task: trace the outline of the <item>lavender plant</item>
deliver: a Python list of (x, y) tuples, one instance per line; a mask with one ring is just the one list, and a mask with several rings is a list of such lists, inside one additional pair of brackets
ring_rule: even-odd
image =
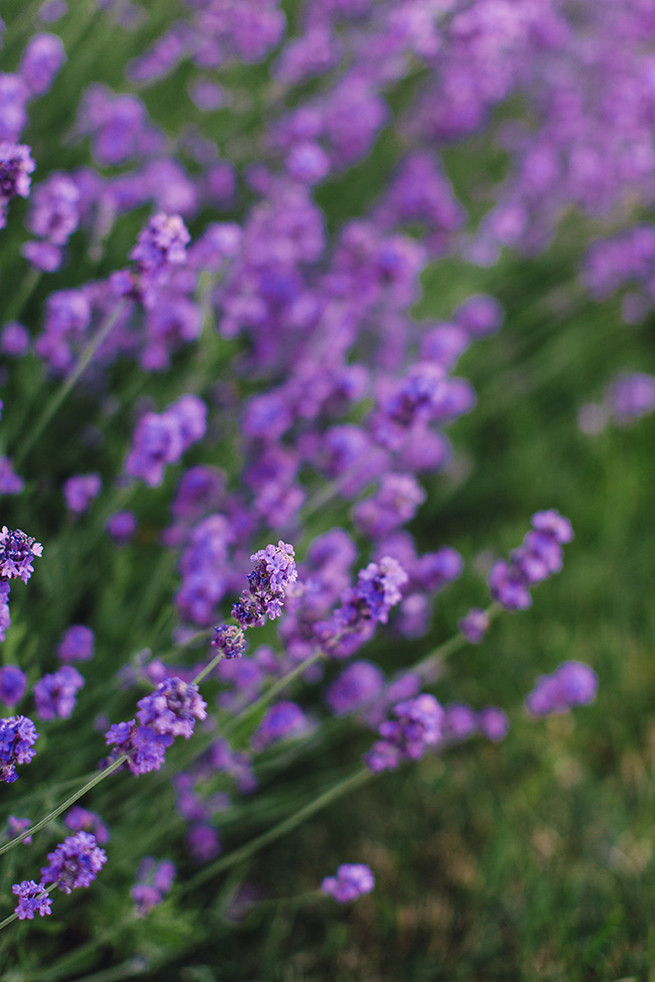
[[(644, 225), (622, 228), (650, 194), (653, 175), (651, 53), (655, 21), (643, 4), (476, 0), (468, 2), (186, 0), (184, 6), (89, 2), (71, 10), (60, 0), (7, 15), (0, 89), (0, 197), (4, 414), (0, 482), (5, 511), (0, 539), (0, 629), (6, 655), (0, 673), (0, 702), (18, 714), (0, 720), (0, 781), (26, 788), (7, 791), (2, 937), (10, 969), (63, 980), (78, 964), (52, 940), (20, 964), (13, 921), (56, 917), (65, 926), (76, 908), (52, 893), (89, 888), (88, 909), (99, 913), (78, 947), (79, 966), (94, 964), (96, 942), (117, 946), (123, 931), (213, 884), (339, 798), (390, 771), (439, 755), (474, 737), (500, 744), (514, 719), (565, 713), (594, 699), (598, 680), (592, 667), (571, 659), (502, 706), (445, 701), (441, 693), (448, 658), (483, 641), (497, 616), (530, 608), (533, 588), (560, 571), (574, 529), (549, 499), (531, 506), (531, 529), (507, 559), (489, 557), (497, 533), (460, 553), (437, 524), (421, 528), (421, 512), (462, 472), (461, 422), (480, 408), (471, 380), (453, 373), (469, 348), (495, 345), (505, 314), (498, 299), (471, 284), (510, 247), (530, 258), (545, 250), (570, 210), (580, 213), (580, 295), (601, 298), (631, 282), (650, 304), (652, 236)], [(632, 420), (653, 409), (653, 378), (634, 374), (611, 388), (611, 408), (618, 421)], [(371, 892), (378, 872), (347, 861), (320, 888), (341, 904)], [(430, 271), (451, 264), (459, 271), (435, 322), (417, 314)], [(345, 765), (337, 775), (311, 773), (310, 754), (338, 740)], [(504, 159), (502, 180), (481, 175), (475, 140)], [(453, 636), (435, 632), (435, 601), (448, 589)], [(476, 585), (452, 585), (477, 562), (485, 568)], [(465, 176), (453, 164), (453, 147), (473, 161)], [(291, 773), (303, 775), (303, 793), (294, 790)]]

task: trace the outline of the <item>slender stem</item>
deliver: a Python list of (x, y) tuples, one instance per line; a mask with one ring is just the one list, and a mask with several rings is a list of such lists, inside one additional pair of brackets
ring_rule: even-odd
[(224, 657), (224, 652), (220, 651), (192, 680), (192, 684), (197, 685), (213, 670)]
[(374, 776), (367, 768), (362, 768), (323, 793), (289, 817), (244, 845), (206, 867), (177, 891), (180, 896), (214, 876), (248, 858), (294, 829), (307, 819), (334, 801), (363, 784)]
[(18, 289), (14, 294), (11, 300), (3, 310), (3, 320), (10, 321), (19, 318), (24, 308), (37, 286), (42, 276), (41, 271), (31, 268)]
[(101, 771), (59, 805), (44, 818), (9, 841), (0, 848), (0, 855), (8, 851), (27, 837), (40, 831), (66, 810), (95, 786), (100, 783), (121, 767), (128, 759), (127, 754), (123, 754)]
[[(470, 643), (466, 637), (460, 632), (439, 645), (420, 660), (414, 664), (411, 670), (425, 676), (429, 676), (430, 670), (456, 652)], [(493, 602), (485, 611), (490, 624), (502, 609), (500, 604)]]
[(76, 365), (51, 398), (44, 408), (32, 431), (17, 450), (14, 456), (15, 461), (18, 465), (23, 461), (43, 431), (47, 426), (88, 366), (100, 346), (109, 335), (125, 308), (125, 303), (117, 305), (100, 326), (94, 337), (78, 359)]

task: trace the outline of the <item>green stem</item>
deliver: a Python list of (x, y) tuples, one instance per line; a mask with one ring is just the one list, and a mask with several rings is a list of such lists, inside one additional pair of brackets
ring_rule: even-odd
[(266, 846), (293, 830), (303, 822), (334, 801), (363, 784), (373, 776), (367, 768), (362, 768), (329, 789), (289, 817), (244, 845), (206, 867), (176, 892), (181, 896), (214, 876), (249, 858)]
[(23, 461), (41, 434), (59, 409), (86, 369), (100, 346), (110, 333), (125, 308), (125, 303), (117, 305), (100, 326), (94, 337), (78, 359), (76, 364), (72, 371), (53, 395), (44, 408), (32, 431), (14, 455), (14, 460), (18, 466)]
[(9, 841), (0, 848), (0, 855), (6, 852), (29, 836), (35, 834), (47, 826), (56, 818), (70, 807), (90, 790), (108, 777), (122, 766), (128, 759), (127, 754), (123, 754), (96, 775), (52, 811), (43, 819)]
[[(458, 633), (439, 645), (412, 666), (410, 670), (429, 677), (430, 670), (456, 652), (470, 643), (462, 633)], [(490, 625), (502, 609), (501, 605), (495, 602), (485, 609)]]
[(198, 685), (216, 666), (217, 666), (224, 656), (224, 652), (220, 651), (192, 680), (192, 684)]

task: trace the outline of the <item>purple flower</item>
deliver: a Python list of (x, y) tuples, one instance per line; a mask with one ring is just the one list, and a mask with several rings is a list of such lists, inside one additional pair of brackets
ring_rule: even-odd
[(218, 832), (213, 826), (206, 824), (198, 824), (192, 826), (188, 831), (186, 839), (189, 850), (192, 857), (196, 862), (201, 863), (208, 861), (220, 854), (221, 850), (221, 840)]
[(327, 704), (334, 716), (342, 716), (365, 708), (376, 699), (384, 687), (384, 674), (379, 668), (369, 661), (359, 661), (351, 663), (328, 688), (325, 698)]
[(107, 745), (114, 745), (113, 759), (123, 754), (128, 756), (127, 764), (132, 773), (138, 776), (160, 768), (164, 764), (166, 749), (172, 745), (174, 737), (169, 734), (160, 734), (147, 726), (137, 726), (134, 719), (127, 722), (122, 722), (112, 725), (104, 736)]
[(451, 704), (444, 707), (444, 737), (449, 741), (458, 741), (466, 739), (476, 733), (478, 728), (478, 718), (476, 712), (469, 706), (465, 704)]
[(321, 884), (321, 891), (341, 903), (345, 903), (355, 900), (360, 896), (371, 892), (375, 884), (374, 875), (368, 866), (361, 864), (344, 864), (339, 867), (335, 876), (325, 878)]
[(307, 720), (305, 714), (297, 704), (287, 701), (282, 701), (273, 706), (268, 710), (251, 739), (251, 744), (254, 750), (261, 751), (281, 740), (301, 735), (307, 729)]
[(76, 832), (80, 830), (93, 833), (99, 845), (104, 845), (109, 841), (110, 835), (107, 827), (98, 814), (79, 806), (73, 806), (65, 815), (63, 820), (65, 825), (71, 830)]
[(42, 884), (38, 884), (32, 880), (25, 880), (12, 886), (12, 893), (19, 898), (18, 903), (14, 910), (20, 920), (27, 919), (32, 920), (37, 912), (41, 917), (51, 914), (52, 901)]
[(494, 742), (500, 742), (506, 735), (509, 728), (509, 720), (505, 712), (498, 707), (492, 706), (488, 706), (479, 711), (477, 720), (478, 724), (478, 729), (481, 735)]
[(141, 699), (137, 704), (139, 708), (137, 715), (139, 723), (152, 729), (155, 733), (163, 735), (182, 736), (189, 740), (193, 732), (196, 720), (204, 720), (207, 715), (205, 702), (199, 694), (197, 685), (184, 682), (176, 677), (166, 679), (158, 685), (156, 692)]
[(111, 280), (115, 290), (119, 295), (130, 296), (143, 302), (146, 307), (153, 307), (158, 289), (169, 279), (173, 268), (186, 263), (186, 246), (190, 240), (190, 235), (180, 215), (169, 215), (164, 212), (159, 212), (153, 216), (143, 230), (139, 233), (137, 244), (129, 254), (135, 265), (134, 271), (124, 270), (112, 274)]
[(38, 715), (41, 720), (64, 719), (70, 718), (76, 704), (77, 691), (86, 684), (83, 677), (73, 666), (65, 665), (54, 673), (43, 676), (34, 686), (33, 691)]
[(24, 695), (27, 687), (27, 678), (24, 672), (16, 666), (7, 665), (0, 667), (0, 700), (9, 706), (13, 706), (20, 702)]
[(73, 625), (64, 634), (58, 646), (57, 652), (59, 659), (66, 662), (73, 661), (86, 661), (92, 659), (94, 652), (94, 634), (91, 629), (83, 625)]
[(0, 577), (5, 580), (20, 578), (26, 583), (33, 572), (32, 560), (42, 555), (43, 546), (20, 530), (11, 531), (4, 525), (0, 533)]
[(189, 447), (200, 440), (205, 435), (207, 423), (207, 406), (201, 399), (192, 395), (186, 395), (169, 405), (160, 415), (149, 411), (140, 419), (133, 437), (133, 444), (125, 463), (125, 469), (128, 474), (140, 478), (151, 487), (159, 486), (163, 481), (166, 465), (178, 462)]
[(100, 475), (96, 473), (91, 473), (84, 475), (76, 475), (67, 480), (64, 485), (63, 490), (67, 508), (75, 514), (80, 514), (87, 510), (92, 500), (100, 494), (102, 486)]
[(277, 546), (270, 544), (250, 557), (254, 565), (253, 570), (248, 576), (249, 590), (242, 593), (241, 598), (233, 607), (232, 614), (243, 628), (264, 624), (267, 617), (272, 620), (280, 616), (288, 587), (297, 581), (298, 576), (294, 558), (294, 550), (292, 546), (279, 540)]
[(31, 37), (24, 51), (19, 68), (20, 75), (27, 87), (32, 98), (43, 95), (51, 86), (54, 77), (66, 60), (66, 55), (61, 40), (56, 35), (48, 33), (39, 33)]
[(30, 146), (14, 143), (3, 139), (0, 143), (0, 229), (6, 224), (6, 213), (9, 202), (16, 196), (27, 198), (30, 191), (31, 175), (36, 165), (30, 155)]
[(73, 889), (89, 887), (106, 861), (106, 853), (98, 846), (94, 835), (80, 830), (74, 835), (65, 839), (52, 853), (48, 854), (49, 865), (41, 869), (42, 884), (54, 883), (64, 894), (70, 894)]
[(489, 627), (489, 618), (487, 612), (480, 608), (472, 608), (458, 623), (459, 629), (469, 642), (476, 645), (482, 641)]
[(137, 522), (135, 514), (127, 510), (114, 513), (110, 516), (106, 523), (106, 530), (116, 544), (122, 546), (130, 542), (134, 535), (137, 527)]
[(5, 355), (9, 357), (21, 357), (25, 355), (29, 349), (30, 343), (30, 336), (28, 331), (25, 326), (17, 322), (8, 322), (2, 329), (0, 340), (0, 348)]
[(32, 233), (47, 241), (47, 245), (64, 246), (79, 224), (79, 206), (80, 192), (76, 184), (68, 175), (61, 173), (54, 173), (36, 187), (32, 197), (32, 202), (27, 222), (28, 227)]
[(211, 642), (212, 647), (222, 650), (226, 659), (230, 659), (241, 658), (245, 650), (246, 642), (242, 628), (223, 624), (214, 629), (215, 635)]
[(158, 863), (151, 857), (145, 857), (141, 863), (136, 875), (136, 882), (130, 893), (135, 903), (137, 916), (145, 917), (163, 900), (163, 895), (170, 890), (176, 874), (175, 864), (167, 860)]
[(0, 720), (0, 780), (10, 784), (18, 779), (15, 766), (30, 762), (36, 753), (33, 746), (39, 735), (33, 722), (27, 717), (21, 715), (16, 717), (8, 717)]
[(442, 740), (445, 716), (443, 709), (433, 695), (422, 693), (416, 697), (396, 704), (393, 709), (396, 720), (386, 720), (379, 725), (378, 732), (382, 738), (364, 758), (371, 771), (375, 773), (385, 769), (394, 769), (403, 760), (419, 760), (424, 754), (427, 747), (436, 745)]
[(8, 457), (0, 457), (0, 494), (5, 494), (12, 495), (19, 494), (23, 491), (25, 483), (23, 479), (14, 470), (12, 463)]
[(526, 706), (530, 715), (539, 717), (565, 712), (578, 705), (587, 705), (595, 699), (598, 682), (597, 674), (586, 664), (576, 661), (568, 661), (559, 666), (553, 674), (538, 677), (534, 688), (526, 700)]
[(10, 591), (10, 586), (8, 582), (0, 581), (0, 641), (5, 640), (7, 630), (11, 623), (11, 616), (8, 602)]

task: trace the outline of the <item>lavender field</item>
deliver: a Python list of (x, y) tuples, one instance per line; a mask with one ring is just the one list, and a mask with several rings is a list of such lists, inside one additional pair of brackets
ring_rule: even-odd
[(342, 982), (652, 982), (655, 978), (655, 658), (653, 487), (655, 420), (655, 5), (649, 0), (105, 0), (6, 0), (0, 8), (0, 706), (0, 975), (4, 982)]

